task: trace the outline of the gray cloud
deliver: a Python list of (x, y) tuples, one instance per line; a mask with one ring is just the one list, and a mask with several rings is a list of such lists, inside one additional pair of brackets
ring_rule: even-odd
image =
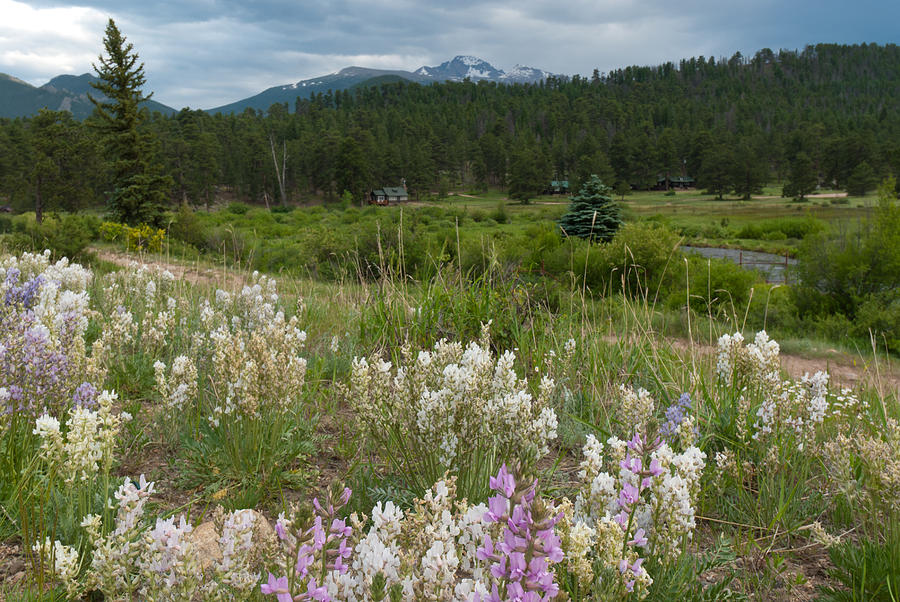
[(737, 50), (749, 55), (761, 48), (800, 48), (812, 42), (896, 42), (893, 25), (900, 17), (900, 4), (893, 0), (859, 0), (851, 4), (838, 0), (757, 1), (749, 4), (716, 0), (684, 0), (677, 3), (661, 0), (533, 0), (476, 2), (472, 0), (453, 2), (398, 0), (263, 0), (193, 0), (153, 2), (124, 2), (120, 0), (85, 0), (79, 5), (53, 0), (0, 0), (0, 14), (15, 16), (0, 24), (0, 70), (38, 84), (62, 72), (85, 73), (100, 50), (105, 19), (111, 15), (145, 61), (149, 87), (156, 91), (156, 99), (172, 106), (213, 107), (254, 94), (267, 87), (318, 76), (352, 64), (380, 68), (415, 69), (424, 64), (433, 65), (459, 54), (473, 54), (507, 70), (517, 63), (565, 74), (589, 74), (595, 68), (605, 71), (631, 64), (652, 64), (699, 55), (728, 57)]

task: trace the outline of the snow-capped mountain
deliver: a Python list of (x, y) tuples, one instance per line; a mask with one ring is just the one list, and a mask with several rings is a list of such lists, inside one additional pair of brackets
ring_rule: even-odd
[(528, 66), (516, 65), (512, 70), (504, 73), (500, 76), (499, 80), (508, 83), (534, 83), (539, 82), (553, 75), (552, 73)]
[(417, 75), (429, 78), (436, 81), (461, 81), (467, 78), (476, 81), (483, 79), (503, 83), (536, 83), (545, 79), (552, 74), (543, 70), (525, 66), (517, 65), (510, 71), (506, 72), (477, 57), (464, 55), (460, 55), (435, 67), (424, 66), (413, 72)]
[(461, 81), (467, 78), (475, 81), (484, 79), (498, 81), (504, 75), (503, 71), (497, 69), (484, 60), (471, 56), (460, 55), (435, 67), (424, 66), (417, 70), (416, 74), (425, 76), (438, 81)]
[(518, 65), (508, 73), (498, 69), (486, 61), (473, 56), (460, 55), (437, 66), (423, 66), (413, 72), (398, 70), (384, 70), (359, 67), (347, 67), (336, 73), (270, 88), (254, 96), (226, 105), (208, 110), (213, 113), (224, 113), (239, 112), (248, 107), (266, 111), (273, 103), (287, 103), (291, 111), (297, 98), (308, 98), (314, 94), (346, 90), (359, 86), (377, 85), (394, 81), (405, 80), (420, 83), (428, 83), (448, 81), (461, 81), (467, 78), (473, 81), (485, 80), (508, 84), (536, 83), (553, 74), (542, 70)]

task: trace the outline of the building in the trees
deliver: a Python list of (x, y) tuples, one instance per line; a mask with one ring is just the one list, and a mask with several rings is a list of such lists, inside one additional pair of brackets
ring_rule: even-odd
[(569, 182), (566, 180), (552, 180), (549, 184), (549, 186), (545, 189), (544, 194), (548, 194), (552, 195), (556, 194), (561, 195), (565, 195), (569, 193)]
[(385, 187), (377, 189), (371, 191), (369, 200), (370, 204), (385, 205), (398, 202), (404, 202), (409, 200), (408, 192), (404, 184), (397, 187)]
[(695, 188), (695, 179), (689, 176), (662, 176), (657, 179), (656, 190), (683, 189)]

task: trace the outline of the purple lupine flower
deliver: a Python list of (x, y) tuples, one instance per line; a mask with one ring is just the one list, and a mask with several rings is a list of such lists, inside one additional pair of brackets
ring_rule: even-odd
[(501, 467), (496, 478), (492, 476), (489, 479), (489, 483), (490, 489), (501, 492), (507, 498), (511, 498), (515, 490), (516, 483), (514, 477), (507, 471), (505, 462)]
[[(276, 533), (281, 541), (286, 543), (285, 548), (292, 556), (296, 543), (303, 542), (296, 550), (296, 560), (287, 565), (288, 571), (292, 570), (296, 594), (291, 596), (288, 591), (286, 600), (300, 601), (305, 600), (315, 600), (321, 602), (331, 602), (326, 585), (319, 585), (316, 579), (316, 575), (323, 577), (329, 570), (344, 574), (349, 568), (348, 560), (354, 551), (347, 541), (352, 534), (352, 529), (343, 519), (337, 518), (337, 512), (348, 503), (352, 492), (348, 487), (336, 498), (331, 495), (324, 505), (316, 498), (312, 501), (316, 514), (312, 525), (298, 534), (296, 538), (287, 532), (281, 522), (276, 523)], [(279, 593), (278, 601), (282, 602), (280, 590), (276, 592), (272, 586), (264, 586), (263, 593)], [(283, 582), (287, 591), (290, 582), (285, 576), (275, 581), (276, 585)], [(275, 578), (270, 575), (270, 585)], [(329, 527), (325, 529), (326, 520)]]
[(276, 594), (278, 602), (291, 602), (292, 598), (289, 592), (289, 586), (287, 577), (280, 577), (276, 579), (272, 573), (269, 573), (267, 583), (261, 585), (261, 592), (264, 594)]
[(660, 428), (660, 434), (665, 438), (669, 438), (676, 434), (688, 411), (692, 409), (692, 403), (689, 394), (685, 392), (680, 397), (676, 403), (668, 407), (665, 413), (666, 421)]
[(645, 531), (643, 528), (639, 528), (636, 532), (633, 539), (628, 541), (628, 545), (645, 547), (648, 541), (645, 535)]
[(507, 513), (509, 509), (509, 499), (501, 495), (497, 495), (488, 499), (488, 510), (487, 514), (490, 518), (485, 520), (489, 522), (499, 522)]
[(84, 382), (76, 388), (73, 398), (74, 405), (90, 409), (94, 407), (98, 393), (97, 389), (90, 382)]
[(74, 369), (67, 354), (74, 340), (74, 331), (67, 337), (61, 337), (55, 342), (51, 339), (49, 330), (39, 321), (32, 310), (21, 310), (20, 306), (0, 306), (0, 345), (4, 349), (0, 355), (0, 388), (5, 388), (9, 396), (3, 413), (22, 412), (33, 416), (40, 412), (46, 411), (54, 415), (59, 415), (70, 405), (73, 394)]
[[(307, 590), (305, 593), (306, 599), (310, 599), (322, 602), (330, 602), (331, 599), (327, 592), (327, 588), (324, 586), (317, 586), (316, 578), (311, 578), (308, 584)], [(301, 597), (300, 600), (305, 599)]]
[(8, 306), (18, 305), (27, 310), (33, 307), (37, 298), (40, 287), (46, 281), (42, 275), (37, 275), (20, 286), (18, 285), (21, 273), (17, 268), (10, 268), (7, 272), (5, 284), (8, 286), (4, 299), (5, 304)]
[(308, 574), (308, 570), (315, 560), (313, 553), (315, 549), (307, 545), (302, 545), (299, 549), (297, 555), (297, 560), (295, 564), (295, 570), (298, 575), (304, 577)]
[[(482, 519), (489, 523), (499, 523), (504, 525), (502, 542), (495, 543), (487, 533), (482, 544), (476, 551), (476, 558), (491, 562), (490, 573), (495, 579), (506, 582), (506, 600), (548, 600), (558, 595), (559, 589), (549, 568), (550, 562), (559, 562), (563, 557), (559, 538), (554, 533), (554, 527), (563, 514), (548, 517), (542, 503), (536, 501), (536, 480), (527, 486), (517, 485), (515, 475), (509, 472), (505, 464), (500, 468), (497, 477), (490, 477), (489, 486), (499, 493), (488, 500), (488, 510)], [(497, 601), (501, 600), (496, 582), (491, 593), (486, 599), (476, 595), (475, 600)]]

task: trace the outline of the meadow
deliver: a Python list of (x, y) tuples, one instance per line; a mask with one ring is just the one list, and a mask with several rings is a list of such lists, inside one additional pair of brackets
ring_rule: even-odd
[[(52, 254), (13, 251), (0, 258), (0, 363), (0, 459), (0, 592), (9, 600), (108, 599), (187, 600), (581, 600), (762, 599), (897, 600), (900, 584), (900, 408), (894, 366), (878, 345), (839, 363), (835, 340), (824, 342), (832, 358), (784, 356), (779, 343), (758, 326), (780, 327), (778, 289), (726, 263), (684, 261), (674, 249), (696, 226), (718, 245), (748, 240), (794, 247), (809, 221), (863, 216), (867, 203), (813, 200), (798, 211), (788, 200), (714, 201), (679, 192), (626, 196), (632, 222), (607, 246), (555, 240), (545, 233), (566, 206), (543, 198), (526, 205), (503, 204), (493, 193), (401, 208), (302, 208), (271, 212), (236, 204), (211, 213), (175, 213), (157, 252), (135, 251), (110, 228), (78, 256), (86, 267)], [(762, 206), (774, 225), (757, 238), (738, 239), (740, 231), (766, 222), (751, 210)], [(12, 242), (29, 228), (12, 223)]]

